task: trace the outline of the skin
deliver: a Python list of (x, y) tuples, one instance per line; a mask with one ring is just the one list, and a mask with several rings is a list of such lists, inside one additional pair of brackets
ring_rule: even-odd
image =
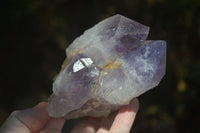
[[(0, 133), (61, 133), (62, 128), (64, 124), (65, 120), (64, 118), (53, 118), (49, 117), (47, 112), (46, 109), (47, 103), (43, 102), (40, 103), (32, 108), (20, 111), (14, 111), (8, 118), (5, 122), (0, 129)], [(72, 130), (71, 133), (121, 133), (129, 133), (130, 131), (136, 116), (139, 107), (139, 103), (137, 99), (133, 99), (129, 104), (122, 107), (121, 107), (119, 111), (111, 113), (108, 117), (104, 118), (97, 118), (87, 117), (81, 118), (79, 122), (75, 126)]]

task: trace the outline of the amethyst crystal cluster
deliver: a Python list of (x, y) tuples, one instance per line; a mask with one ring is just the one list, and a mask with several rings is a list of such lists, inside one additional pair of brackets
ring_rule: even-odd
[(64, 117), (68, 119), (86, 116), (94, 116), (92, 117), (106, 116), (111, 112), (117, 110), (120, 106), (128, 104), (130, 100), (157, 86), (165, 73), (166, 57), (166, 42), (161, 40), (146, 40), (149, 32), (149, 27), (129, 19), (121, 15), (116, 15), (102, 21), (90, 29), (85, 31), (84, 34), (74, 40), (70, 46), (66, 50), (67, 58), (63, 65), (61, 70), (53, 84), (53, 94), (50, 96), (47, 108), (49, 115), (53, 117)]

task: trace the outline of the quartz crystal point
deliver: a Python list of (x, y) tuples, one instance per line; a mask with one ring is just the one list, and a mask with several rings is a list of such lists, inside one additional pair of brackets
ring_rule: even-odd
[(165, 73), (166, 59), (166, 42), (161, 40), (146, 40), (149, 32), (149, 27), (146, 26), (120, 15), (116, 15), (102, 21), (90, 29), (85, 31), (84, 34), (74, 40), (70, 46), (66, 50), (67, 58), (63, 65), (61, 70), (53, 84), (53, 94), (50, 96), (47, 108), (49, 115), (53, 117), (64, 117), (68, 119), (86, 116), (98, 117), (101, 116), (106, 116), (111, 112), (117, 110), (120, 106), (128, 104), (130, 100), (153, 88), (158, 85)]

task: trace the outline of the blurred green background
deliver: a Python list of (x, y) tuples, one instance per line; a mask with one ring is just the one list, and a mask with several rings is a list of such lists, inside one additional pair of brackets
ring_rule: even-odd
[(166, 75), (161, 82), (159, 86), (139, 97), (140, 103), (140, 109), (135, 123), (133, 127), (133, 132), (140, 133), (200, 133), (200, 69), (200, 12), (200, 0), (56, 0), (52, 1), (46, 0), (11, 0), (7, 1), (2, 1), (0, 6), (1, 14), (0, 24), (1, 28), (0, 68), (0, 124), (4, 121), (13, 110), (31, 107), (41, 101), (46, 101), (52, 90), (52, 79), (59, 71), (61, 65), (65, 57), (65, 49), (75, 38), (82, 34), (84, 30), (88, 29), (101, 20), (115, 14), (121, 14), (151, 27), (150, 34), (148, 39), (159, 39), (166, 40), (168, 49), (167, 58), (167, 68)]

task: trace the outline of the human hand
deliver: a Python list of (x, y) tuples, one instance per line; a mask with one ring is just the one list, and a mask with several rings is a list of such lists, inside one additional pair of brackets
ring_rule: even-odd
[[(60, 133), (62, 129), (65, 119), (63, 118), (50, 118), (46, 110), (47, 103), (43, 102), (41, 103), (40, 103), (34, 107), (26, 110), (18, 111), (14, 111), (9, 117), (3, 125), (0, 130), (1, 133), (37, 133), (35, 132), (44, 133)], [(139, 105), (138, 100), (134, 98), (128, 105), (124, 106), (117, 112), (112, 113), (106, 118), (96, 118), (86, 117), (81, 119), (76, 126), (72, 129), (72, 133), (104, 133), (128, 133), (130, 130), (134, 121)]]
[(2, 126), (0, 130), (0, 133), (41, 133), (60, 133), (62, 128), (65, 121), (65, 119), (64, 118), (60, 118), (54, 119), (56, 118), (50, 118), (46, 110), (47, 103), (43, 102), (40, 103), (32, 108), (20, 111), (15, 111), (11, 113), (11, 114)]
[(124, 106), (119, 109), (121, 110), (111, 113), (108, 117), (104, 118), (99, 118), (85, 117), (81, 119), (78, 123), (73, 129), (71, 133), (129, 133), (133, 124), (134, 121), (139, 107), (139, 103), (138, 99), (134, 98), (129, 104)]

